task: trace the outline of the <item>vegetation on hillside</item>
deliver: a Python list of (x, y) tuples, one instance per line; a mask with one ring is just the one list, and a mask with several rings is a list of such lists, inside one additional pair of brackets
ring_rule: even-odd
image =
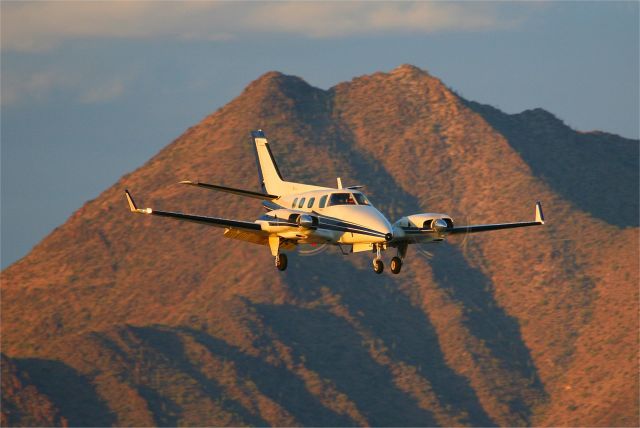
[[(240, 96), (191, 128), (145, 164), (87, 203), (24, 258), (2, 272), (2, 365), (3, 425), (221, 425), (406, 426), (463, 425), (638, 426), (638, 194), (630, 195), (638, 179), (638, 142), (598, 133), (578, 134), (547, 113), (511, 115), (461, 99), (427, 72), (406, 65), (389, 72), (359, 77), (323, 92), (299, 78), (271, 72), (251, 83)], [(546, 226), (454, 238), (448, 243), (410, 250), (401, 275), (373, 275), (368, 254), (342, 255), (334, 249), (312, 258), (291, 254), (287, 272), (275, 271), (269, 249), (223, 238), (220, 229), (130, 214), (122, 190), (129, 188), (141, 206), (251, 220), (263, 210), (258, 201), (177, 185), (184, 178), (257, 190), (257, 171), (247, 132), (264, 128), (285, 178), (331, 186), (339, 175), (345, 185), (365, 184), (368, 197), (392, 219), (416, 212), (449, 212), (460, 224), (531, 219), (536, 199), (544, 202)], [(581, 166), (549, 170), (549, 165), (573, 165), (577, 151), (585, 165), (598, 165), (595, 194), (607, 193), (605, 199), (589, 198), (592, 180)], [(544, 157), (532, 147), (544, 147)]]

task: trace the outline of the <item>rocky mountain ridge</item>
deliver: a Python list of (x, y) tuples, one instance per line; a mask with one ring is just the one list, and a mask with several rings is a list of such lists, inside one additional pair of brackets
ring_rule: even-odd
[[(34, 419), (32, 410), (16, 410), (23, 388), (7, 389), (3, 383), (3, 419), (10, 425), (30, 425), (35, 420), (74, 425), (416, 425), (637, 425), (638, 261), (637, 194), (629, 196), (638, 182), (638, 142), (603, 134), (579, 134), (541, 111), (511, 115), (462, 99), (426, 71), (405, 64), (390, 72), (358, 77), (324, 91), (298, 78), (271, 71), (250, 84), (236, 99), (201, 121), (143, 165), (84, 206), (25, 257), (2, 272), (2, 331), (3, 369), (11, 363), (28, 374), (30, 383), (46, 399), (47, 419)], [(314, 257), (293, 254), (284, 275), (274, 270), (269, 250), (223, 238), (220, 229), (131, 215), (121, 192), (128, 187), (142, 206), (249, 220), (262, 210), (258, 201), (177, 186), (179, 180), (190, 179), (257, 190), (257, 171), (247, 136), (252, 128), (264, 128), (285, 178), (330, 186), (339, 175), (345, 184), (362, 184), (373, 203), (392, 219), (414, 212), (450, 212), (459, 223), (530, 219), (536, 199), (543, 201), (548, 222), (542, 229), (504, 231), (452, 239), (449, 244), (411, 249), (401, 276), (374, 276), (368, 254), (345, 257), (332, 250)], [(60, 381), (81, 394), (66, 395)]]

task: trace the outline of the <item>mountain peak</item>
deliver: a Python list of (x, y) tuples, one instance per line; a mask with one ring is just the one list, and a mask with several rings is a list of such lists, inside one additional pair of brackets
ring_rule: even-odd
[(293, 87), (301, 85), (310, 86), (305, 80), (297, 76), (292, 75), (288, 75), (278, 71), (270, 71), (265, 73), (261, 76), (249, 84), (246, 89), (247, 90), (253, 89), (257, 87)]
[(420, 68), (411, 64), (405, 64), (402, 64), (391, 71), (390, 74), (395, 75), (405, 75), (409, 76), (424, 75), (430, 75), (427, 71)]

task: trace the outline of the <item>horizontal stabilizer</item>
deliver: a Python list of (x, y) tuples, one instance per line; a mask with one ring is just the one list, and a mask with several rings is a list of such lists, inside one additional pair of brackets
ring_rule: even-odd
[(257, 192), (234, 188), (204, 183), (186, 180), (179, 183), (181, 184), (185, 184), (199, 187), (222, 192), (230, 193), (246, 197), (249, 197), (264, 200), (273, 200), (278, 198), (280, 196), (265, 193)]

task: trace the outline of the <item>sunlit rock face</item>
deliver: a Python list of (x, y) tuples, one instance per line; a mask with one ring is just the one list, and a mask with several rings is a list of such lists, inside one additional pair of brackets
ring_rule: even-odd
[[(266, 425), (361, 426), (506, 425), (638, 425), (638, 227), (638, 142), (607, 134), (574, 132), (548, 112), (535, 110), (512, 115), (462, 99), (439, 80), (414, 66), (404, 65), (390, 72), (361, 76), (327, 90), (312, 87), (299, 78), (271, 71), (250, 84), (237, 98), (192, 127), (145, 164), (84, 205), (25, 257), (2, 272), (2, 380), (2, 425)], [(176, 184), (188, 179), (259, 191), (249, 131), (260, 128), (266, 132), (284, 179), (333, 187), (338, 175), (346, 186), (363, 184), (371, 202), (393, 222), (403, 216), (423, 212), (448, 212), (458, 225), (532, 219), (535, 200), (543, 200), (547, 222), (544, 227), (462, 236), (427, 247), (410, 247), (401, 275), (373, 274), (367, 252), (343, 256), (334, 248), (311, 257), (291, 253), (287, 272), (275, 270), (269, 248), (223, 238), (221, 229), (131, 214), (122, 191), (130, 189), (141, 206), (252, 221), (264, 212), (258, 201)]]

